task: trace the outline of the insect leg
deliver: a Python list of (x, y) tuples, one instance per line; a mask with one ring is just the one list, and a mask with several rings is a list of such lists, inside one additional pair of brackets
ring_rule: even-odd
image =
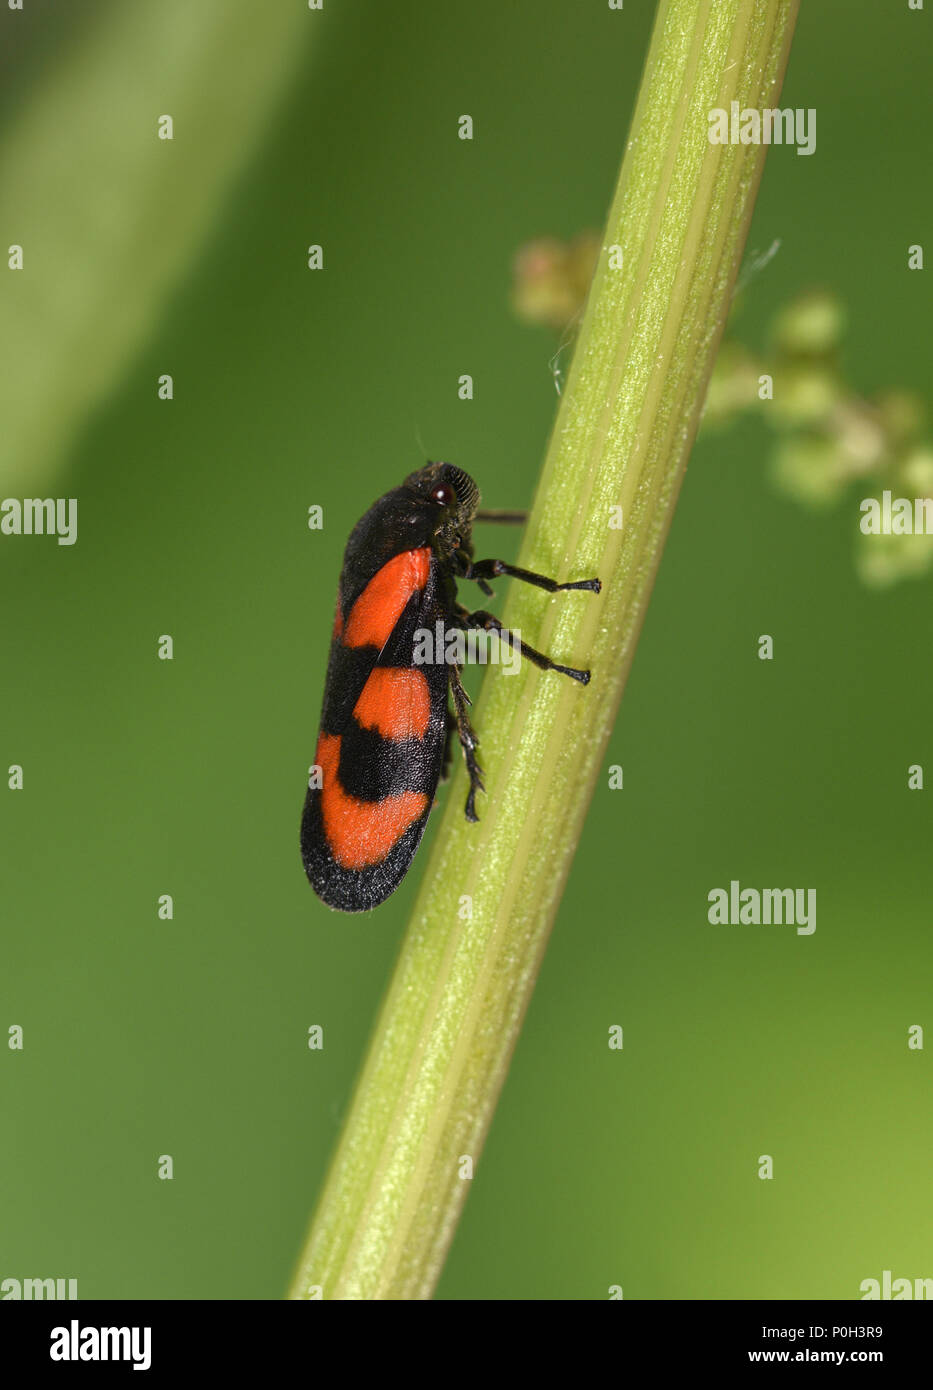
[(446, 782), (450, 774), (453, 754), (453, 739), (458, 727), (457, 720), (453, 713), (448, 708), (445, 712), (446, 716), (446, 734), (440, 781)]
[(494, 596), (494, 590), (483, 578), (475, 574), (475, 567), (472, 560), (465, 551), (457, 550), (451, 558), (451, 566), (458, 578), (469, 578), (475, 581), (486, 596), (490, 597)]
[[(531, 647), (523, 641), (519, 642), (521, 654), (542, 670), (553, 670), (567, 675), (585, 685), (590, 681), (590, 671), (568, 667), (555, 662), (544, 654)], [(480, 610), (470, 613), (460, 609), (457, 616), (464, 626), (498, 631), (502, 635), (507, 636), (514, 646), (515, 637), (511, 630), (504, 628), (499, 619), (487, 611)]]
[(545, 576), (514, 566), (497, 559), (489, 559), (472, 563), (465, 577), (478, 582), (485, 592), (489, 592), (482, 581), (504, 575), (513, 577), (551, 592), (570, 590), (587, 590), (597, 593), (601, 591), (601, 583), (598, 578), (562, 583)]
[(482, 781), (483, 772), (476, 759), (475, 750), (478, 745), (478, 740), (469, 720), (467, 709), (470, 700), (461, 683), (460, 667), (451, 664), (450, 669), (450, 686), (455, 708), (455, 720), (470, 780), (470, 788), (465, 807), (466, 818), (472, 822), (478, 821), (475, 806), (475, 796), (477, 791), (486, 791)]

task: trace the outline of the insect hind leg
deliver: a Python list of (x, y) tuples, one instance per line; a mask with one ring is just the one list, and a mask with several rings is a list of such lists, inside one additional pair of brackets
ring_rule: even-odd
[(455, 713), (453, 723), (457, 730), (470, 780), (470, 787), (465, 808), (466, 819), (475, 823), (479, 819), (475, 809), (475, 798), (477, 791), (486, 791), (482, 780), (483, 772), (477, 761), (475, 751), (479, 742), (470, 722), (467, 711), (470, 700), (462, 684), (460, 667), (451, 664), (450, 671), (450, 687), (455, 709)]
[(446, 717), (446, 728), (445, 743), (440, 780), (445, 783), (450, 775), (453, 757), (453, 747), (454, 737), (457, 732), (458, 726), (457, 719), (449, 708), (445, 711)]

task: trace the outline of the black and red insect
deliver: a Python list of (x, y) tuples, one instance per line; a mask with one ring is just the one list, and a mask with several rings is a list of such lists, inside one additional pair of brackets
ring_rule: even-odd
[[(417, 633), (478, 628), (508, 636), (496, 617), (484, 610), (470, 612), (457, 601), (457, 580), (475, 580), (486, 595), (493, 595), (488, 580), (509, 575), (547, 590), (600, 590), (598, 578), (562, 583), (496, 560), (473, 561), (472, 528), (475, 519), (522, 520), (521, 513), (478, 513), (479, 490), (470, 476), (447, 462), (436, 462), (410, 475), (403, 484), (382, 496), (354, 527), (347, 544), (340, 579), (315, 764), (321, 776), (310, 780), (301, 827), (301, 853), (307, 875), (318, 896), (333, 908), (355, 913), (376, 907), (398, 887), (418, 848), (456, 729), (471, 782), (465, 810), (467, 820), (476, 821), (475, 796), (484, 789), (476, 754), (478, 742), (467, 715), (469, 699), (461, 683), (462, 668), (443, 659), (420, 663)], [(559, 664), (523, 643), (521, 654), (542, 669), (558, 671), (586, 685), (590, 672)]]

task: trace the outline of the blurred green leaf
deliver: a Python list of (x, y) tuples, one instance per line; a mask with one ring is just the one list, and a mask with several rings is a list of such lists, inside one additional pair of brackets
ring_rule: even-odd
[[(318, 17), (289, 4), (261, 8), (250, 0), (138, 0), (108, 9), (53, 60), (3, 134), (0, 151), (4, 259), (10, 245), (23, 247), (23, 269), (4, 268), (1, 302), (6, 350), (0, 378), (0, 417), (4, 421), (3, 487), (47, 486), (89, 414), (116, 384), (164, 309), (168, 296), (204, 245), (235, 177), (253, 154), (279, 96), (288, 87)], [(173, 139), (158, 138), (158, 121), (163, 114), (173, 117)]]

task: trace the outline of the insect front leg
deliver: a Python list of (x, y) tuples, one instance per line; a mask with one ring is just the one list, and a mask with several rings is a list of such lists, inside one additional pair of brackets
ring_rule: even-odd
[(511, 565), (499, 559), (489, 559), (471, 563), (465, 577), (479, 583), (484, 593), (491, 592), (484, 581), (501, 576), (509, 576), (541, 588), (551, 593), (568, 590), (585, 590), (597, 593), (601, 592), (601, 582), (598, 578), (562, 583), (545, 576)]
[[(544, 654), (531, 647), (523, 641), (518, 641), (522, 655), (542, 670), (553, 670), (569, 676), (582, 684), (588, 684), (590, 677), (589, 670), (568, 667), (557, 663)], [(482, 609), (471, 613), (461, 610), (457, 613), (459, 619), (465, 627), (481, 628), (488, 631), (495, 630), (503, 637), (507, 637), (513, 648), (516, 642), (515, 634), (506, 629), (496, 616)]]
[(486, 791), (482, 781), (483, 772), (476, 759), (475, 752), (478, 745), (478, 740), (470, 722), (467, 711), (470, 700), (462, 685), (460, 667), (451, 664), (450, 671), (450, 686), (455, 708), (455, 722), (463, 752), (470, 781), (470, 787), (465, 808), (466, 818), (472, 822), (478, 821), (475, 806), (475, 796), (478, 791)]
[(477, 583), (483, 593), (490, 597), (494, 596), (494, 591), (484, 578), (476, 574), (474, 563), (468, 553), (462, 550), (456, 550), (451, 558), (451, 567), (458, 578), (470, 579)]

